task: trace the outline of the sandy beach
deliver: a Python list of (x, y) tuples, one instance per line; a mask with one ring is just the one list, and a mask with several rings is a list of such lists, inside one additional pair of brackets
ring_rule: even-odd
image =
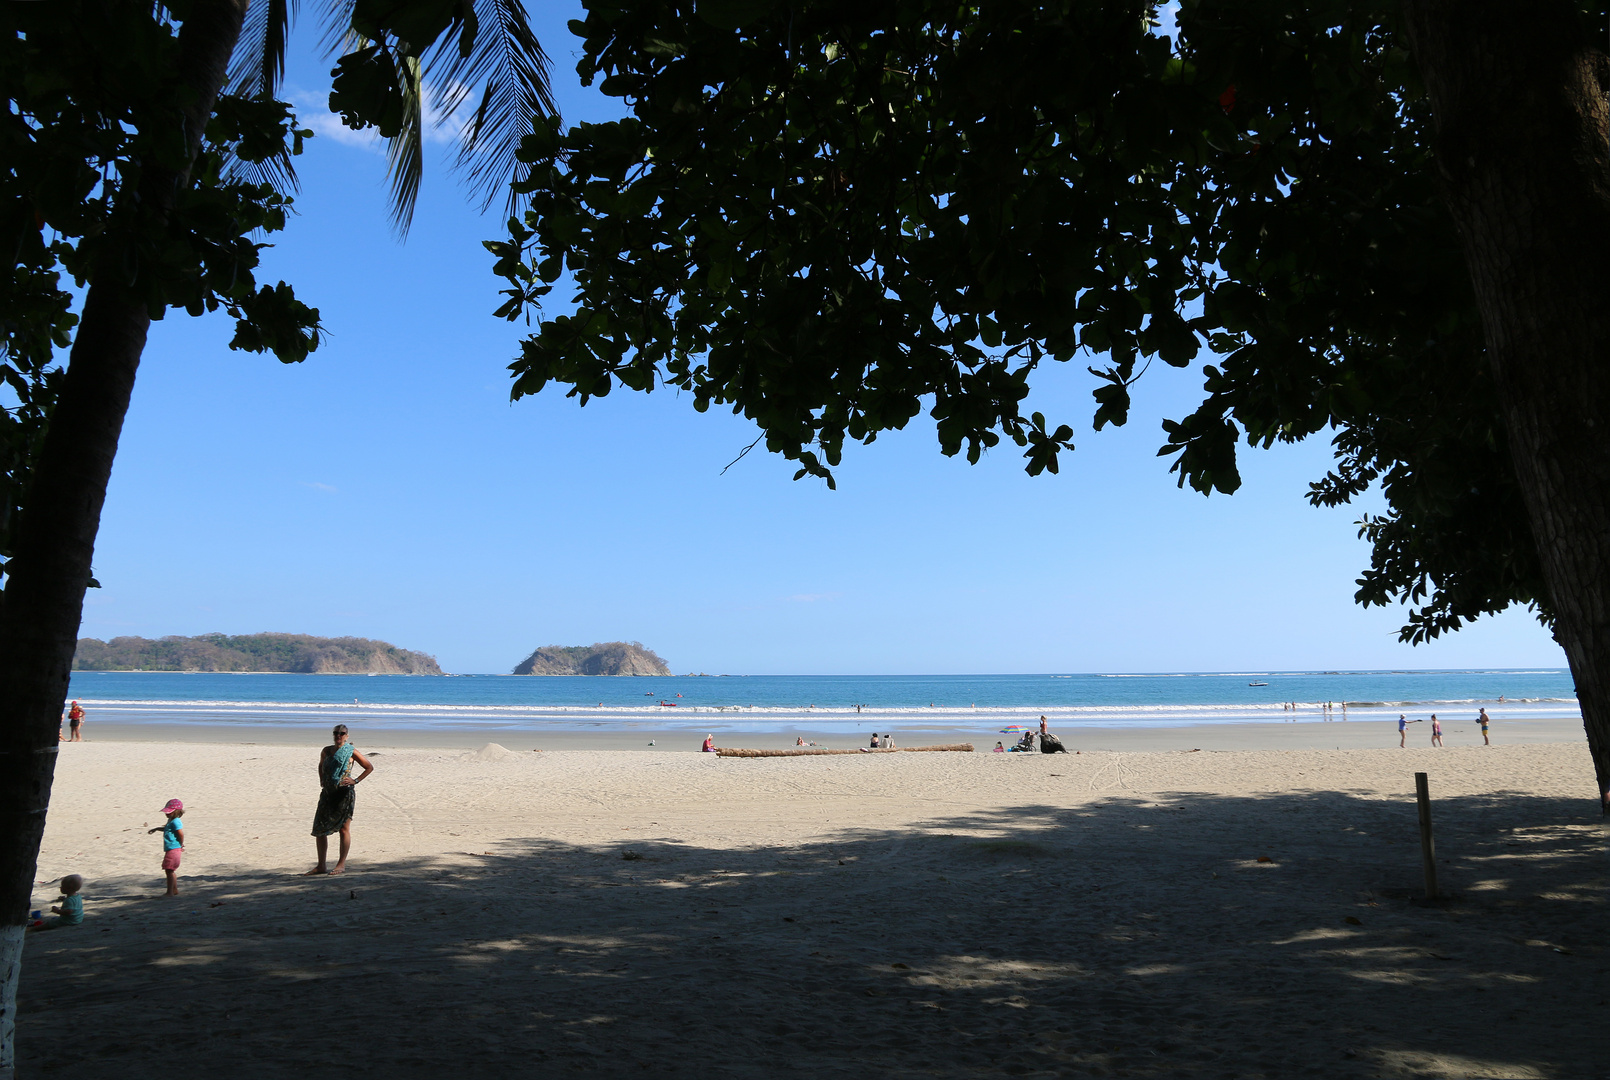
[[(354, 732), (378, 772), (360, 788), (350, 871), (339, 877), (299, 878), (311, 865), (317, 738), (157, 741), (107, 724), (62, 750), (33, 906), (49, 907), (62, 874), (84, 874), (87, 922), (30, 938), (20, 988), (18, 1063), (27, 1076), (435, 1076), (468, 1064), (493, 1074), (686, 1076), (1583, 1077), (1605, 1076), (1606, 845), (1579, 726), (1484, 749), (1463, 733), (1448, 750), (1402, 749), (1360, 724), (1141, 733), (1069, 738), (1077, 755), (903, 754), (747, 760), (641, 747), (642, 752), (526, 745), (432, 747), (427, 740)], [(1422, 904), (1414, 771), (1429, 772), (1445, 904)], [(187, 846), (178, 900), (161, 898), (159, 809), (170, 796), (184, 799)]]
[[(1365, 721), (1187, 724), (1152, 727), (1135, 725), (1086, 726), (1058, 724), (1054, 727), (1070, 750), (1136, 752), (1183, 750), (1299, 750), (1397, 747), (1398, 735), (1394, 719)], [(337, 716), (375, 747), (466, 749), (494, 742), (513, 750), (569, 750), (696, 751), (707, 729), (696, 727), (653, 727), (603, 723), (591, 728), (538, 728), (462, 723), (447, 727), (376, 725), (346, 714)], [(853, 733), (804, 726), (770, 725), (759, 731), (720, 731), (717, 744), (786, 749), (800, 737), (831, 747), (862, 747), (873, 730), (895, 733), (901, 746), (970, 742), (983, 752), (1000, 740), (1011, 746), (1018, 735), (1001, 732), (997, 724), (934, 727), (884, 720)], [(317, 745), (330, 727), (279, 723), (109, 723), (97, 717), (89, 729), (95, 741), (160, 741), (302, 746)], [(1581, 715), (1569, 718), (1500, 719), (1492, 729), (1499, 744), (1560, 742), (1578, 744), (1584, 737)], [(1444, 723), (1448, 748), (1480, 744), (1481, 735), (1467, 713)], [(1429, 746), (1429, 723), (1409, 725), (1409, 746)]]

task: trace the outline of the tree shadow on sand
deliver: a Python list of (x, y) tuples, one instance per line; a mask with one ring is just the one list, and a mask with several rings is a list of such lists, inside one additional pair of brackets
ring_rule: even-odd
[(1021, 805), (888, 830), (863, 829), (789, 846), (716, 851), (649, 829), (609, 847), (509, 839), (480, 852), (355, 865), (341, 878), (299, 879), (253, 871), (190, 879), (181, 903), (102, 897), (84, 928), (34, 936), (23, 969), (18, 1059), (26, 1074), (45, 1076), (442, 1076), (462, 1065), (502, 1075), (977, 1077), (1600, 1076), (1603, 1062), (1605, 863), (1600, 825), (1577, 802), (1506, 793), (1440, 800), (1435, 807), (1446, 905), (1423, 905), (1414, 806), (1346, 793), (1298, 793), (1257, 798), (1188, 794), (1107, 797), (1076, 809)]

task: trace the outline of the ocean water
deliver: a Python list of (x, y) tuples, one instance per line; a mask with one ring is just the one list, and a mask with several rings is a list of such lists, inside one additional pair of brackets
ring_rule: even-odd
[(1368, 720), (1438, 713), (1446, 719), (1473, 716), (1479, 706), (1507, 720), (1581, 716), (1570, 673), (1559, 669), (1471, 669), (1467, 670), (900, 676), (525, 677), (502, 675), (398, 676), (135, 672), (73, 672), (70, 695), (85, 704), (91, 722), (326, 726), (335, 722), (390, 728), (447, 729), (466, 727), (516, 730), (699, 729), (713, 731), (853, 731), (874, 727), (906, 731), (988, 731), (1034, 723), (1042, 713), (1056, 726), (1143, 727), (1323, 720), (1322, 703), (1334, 702), (1333, 719)]

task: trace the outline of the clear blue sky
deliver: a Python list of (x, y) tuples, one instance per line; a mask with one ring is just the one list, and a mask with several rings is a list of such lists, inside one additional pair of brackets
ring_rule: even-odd
[[(836, 493), (815, 481), (792, 482), (793, 467), (758, 450), (720, 475), (756, 432), (732, 415), (696, 414), (685, 397), (618, 392), (583, 409), (556, 392), (510, 404), (506, 370), (521, 328), (492, 319), (498, 285), (480, 241), (500, 236), (499, 214), (479, 215), (435, 157), (410, 239), (400, 246), (387, 230), (383, 158), (376, 148), (328, 134), (312, 140), (301, 162), (300, 214), (267, 257), (269, 281), (283, 277), (323, 313), (328, 344), (300, 367), (227, 350), (228, 320), (173, 315), (153, 329), (106, 505), (82, 634), (94, 637), (268, 631), (375, 637), (434, 654), (450, 672), (505, 672), (536, 645), (636, 638), (660, 652), (677, 672), (866, 673), (1229, 670), (1378, 667), (1564, 666), (1563, 653), (1525, 612), (1508, 612), (1426, 648), (1397, 644), (1401, 611), (1357, 608), (1350, 597), (1368, 554), (1352, 523), (1361, 509), (1312, 510), (1302, 495), (1330, 460), (1325, 443), (1243, 454), (1244, 489), (1231, 499), (1178, 490), (1158, 457), (1160, 418), (1189, 412), (1200, 390), (1195, 373), (1153, 369), (1140, 384), (1128, 428), (1091, 432), (1090, 378), (1080, 365), (1046, 374), (1031, 404), (1081, 433), (1059, 476), (1026, 477), (1015, 448), (1002, 448), (975, 467), (940, 455), (927, 423), (846, 454)], [(568, 3), (532, 5), (567, 120), (606, 118), (612, 104), (576, 83)], [(293, 39), (288, 84), (310, 126), (327, 129), (325, 71), (310, 22)]]

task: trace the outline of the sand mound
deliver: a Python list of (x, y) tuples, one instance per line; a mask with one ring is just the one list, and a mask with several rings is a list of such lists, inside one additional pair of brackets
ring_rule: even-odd
[(514, 752), (499, 744), (490, 742), (473, 752), (471, 756), (481, 761), (498, 761), (516, 756)]

